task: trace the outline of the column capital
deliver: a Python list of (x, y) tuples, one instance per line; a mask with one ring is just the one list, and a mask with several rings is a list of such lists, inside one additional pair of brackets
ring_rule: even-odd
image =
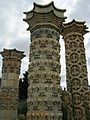
[(77, 34), (75, 33), (79, 34), (84, 35), (88, 32), (90, 31), (86, 30), (89, 28), (85, 25), (86, 22), (85, 21), (81, 22), (82, 21), (77, 21), (73, 19), (71, 22), (65, 23), (61, 26), (63, 26), (61, 33), (62, 36), (64, 37), (71, 33), (73, 34), (73, 33)]
[(62, 27), (62, 22), (64, 22), (66, 18), (65, 16), (64, 18), (64, 12), (67, 10), (63, 9), (59, 9), (55, 7), (53, 2), (50, 3), (46, 5), (41, 5), (34, 3), (34, 6), (32, 10), (27, 12), (24, 12), (25, 15), (26, 13), (26, 18), (24, 19), (23, 20), (28, 23), (29, 27), (27, 30), (30, 30), (31, 32), (36, 29), (39, 28), (43, 27), (47, 27), (51, 28), (50, 27), (55, 29), (59, 31), (60, 31), (61, 25)]
[(7, 58), (8, 59), (12, 58), (13, 59), (19, 59), (19, 60), (23, 59), (26, 55), (22, 54), (25, 53), (23, 51), (19, 51), (15, 49), (3, 49), (2, 53), (1, 51), (0, 53), (4, 59)]
[(2, 55), (3, 59), (2, 74), (2, 80), (1, 87), (9, 87), (18, 88), (18, 81), (20, 73), (21, 61), (24, 57), (25, 57), (24, 52), (16, 50), (17, 49), (5, 49), (1, 52), (0, 53)]

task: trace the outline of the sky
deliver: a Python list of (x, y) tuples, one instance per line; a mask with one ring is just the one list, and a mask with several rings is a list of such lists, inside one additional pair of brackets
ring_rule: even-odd
[[(30, 37), (30, 32), (26, 30), (28, 27), (28, 26), (23, 20), (24, 17), (25, 19), (25, 14), (24, 16), (23, 12), (32, 10), (33, 8), (33, 2), (35, 2), (43, 5), (51, 2), (51, 0), (4, 0), (0, 0), (0, 51), (3, 51), (3, 47), (4, 48), (12, 49), (15, 48), (22, 51), (25, 51), (26, 57), (22, 60), (21, 69), (21, 75), (20, 75), (22, 78), (22, 73), (23, 73), (28, 70), (29, 59), (29, 55)], [(90, 31), (90, 0), (53, 0), (56, 7), (60, 9), (66, 9), (65, 17), (66, 15), (67, 17), (66, 22), (69, 22), (73, 20), (71, 19), (75, 19), (81, 21), (86, 21), (86, 25), (88, 26), (88, 30)], [(61, 86), (64, 87), (66, 86), (65, 80), (66, 78), (65, 63), (65, 59), (64, 52), (65, 54), (64, 43), (62, 39), (61, 40), (62, 36), (60, 39), (61, 49), (61, 67), (62, 65), (61, 72)], [(88, 33), (84, 36), (85, 40), (85, 43), (84, 41), (85, 47), (85, 48), (87, 63), (88, 77), (89, 83), (90, 85), (90, 53), (89, 55), (90, 47), (90, 33)], [(0, 55), (0, 76), (1, 78), (2, 62), (2, 58)]]

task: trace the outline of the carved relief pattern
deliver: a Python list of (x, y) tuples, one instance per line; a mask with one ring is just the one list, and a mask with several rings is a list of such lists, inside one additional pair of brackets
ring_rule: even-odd
[(31, 81), (30, 82), (34, 84), (43, 83), (48, 84), (49, 83), (60, 84), (60, 77), (56, 72), (56, 74), (52, 72), (52, 73), (47, 72), (46, 74), (46, 72), (42, 72), (41, 74), (41, 72), (35, 73), (33, 72), (29, 77), (29, 78)]
[(80, 120), (84, 120), (86, 119), (82, 117), (84, 116), (85, 117), (83, 114), (83, 110), (82, 107), (76, 107), (75, 110), (75, 119)]
[[(77, 34), (73, 34), (66, 36), (64, 40), (65, 42), (65, 48), (66, 52), (65, 50), (66, 56), (66, 67), (67, 81), (68, 91), (73, 93), (72, 94), (73, 107), (75, 111), (74, 112), (75, 119), (80, 120), (85, 120), (85, 113), (84, 109), (85, 110), (83, 106), (85, 101), (88, 101), (87, 100), (87, 99), (89, 95), (86, 95), (86, 100), (84, 98), (86, 90), (87, 92), (88, 90), (88, 82), (87, 75), (86, 60), (85, 56), (84, 41), (83, 41), (84, 39), (82, 35)], [(83, 92), (83, 96), (82, 94)]]
[(28, 101), (28, 108), (29, 110), (27, 116), (28, 116), (28, 120), (34, 120), (32, 119), (39, 120), (41, 119), (46, 120), (50, 120), (48, 119), (55, 120), (61, 120), (62, 115), (61, 110), (61, 96), (60, 79), (60, 75), (59, 77), (60, 71), (60, 67), (61, 69), (60, 62), (60, 57), (59, 53), (60, 51), (59, 38), (59, 34), (54, 29), (46, 28), (42, 28), (35, 30), (31, 35), (31, 40), (30, 53), (30, 57), (29, 62), (30, 60), (29, 71), (29, 81), (30, 85), (28, 89), (28, 96), (29, 94)]
[(46, 112), (41, 113), (35, 112), (37, 113), (28, 115), (28, 118), (26, 119), (35, 120), (43, 120), (41, 119), (46, 120), (58, 120), (62, 119), (61, 116), (62, 115), (58, 113), (55, 115), (56, 114), (51, 114), (51, 115)]
[(71, 93), (67, 92), (69, 91), (63, 90), (62, 93), (62, 98), (61, 96), (62, 100), (62, 105), (63, 107), (67, 112), (68, 113), (67, 118), (69, 120), (73, 120), (72, 106), (72, 97)]
[[(78, 82), (78, 83), (82, 82), (80, 83), (83, 84), (83, 82), (82, 78), (87, 80), (88, 82), (87, 77), (87, 72), (86, 63), (85, 52), (84, 48), (83, 37), (79, 35), (73, 34), (71, 35), (66, 37), (65, 40), (66, 57), (66, 61), (67, 75), (67, 79), (70, 80), (75, 83), (74, 81), (75, 79), (76, 81), (76, 85), (78, 80)], [(77, 81), (76, 79), (78, 78), (78, 79)], [(88, 88), (88, 83), (87, 86)], [(77, 85), (76, 86), (77, 88)]]
[(5, 59), (4, 58), (3, 63), (2, 73), (13, 73), (20, 74), (20, 69), (21, 61), (17, 59), (7, 58), (9, 59)]
[(56, 30), (49, 28), (40, 28), (35, 30), (34, 30), (32, 34), (31, 35), (31, 39), (32, 41), (36, 39), (36, 38), (45, 37), (52, 38), (56, 40), (59, 40), (59, 34)]
[(2, 88), (0, 92), (0, 110), (17, 110), (18, 106), (18, 90), (14, 89), (6, 88)]
[(59, 62), (53, 62), (50, 60), (46, 61), (38, 60), (34, 62), (31, 62), (30, 65), (30, 69), (29, 67), (30, 72), (34, 72), (38, 70), (38, 71), (42, 71), (46, 70), (58, 73), (60, 72), (60, 66)]

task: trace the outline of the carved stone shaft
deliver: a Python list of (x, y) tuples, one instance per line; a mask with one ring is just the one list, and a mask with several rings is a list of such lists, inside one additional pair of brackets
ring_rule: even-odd
[(2, 54), (3, 59), (2, 74), (1, 88), (0, 93), (0, 116), (1, 120), (16, 120), (17, 118), (18, 100), (18, 94), (19, 76), (20, 72), (21, 60), (25, 55), (22, 53), (24, 52), (18, 51), (15, 49), (10, 50), (8, 49), (4, 49), (4, 51), (0, 52), (1, 56)]
[(74, 20), (71, 22), (63, 25), (63, 29), (61, 35), (62, 33), (65, 43), (65, 48), (66, 64), (66, 74), (67, 86), (67, 90), (72, 94), (73, 112), (74, 119), (81, 120), (86, 120), (85, 107), (86, 107), (85, 104), (89, 99), (88, 83), (87, 72), (86, 59), (85, 55), (84, 40), (83, 35), (89, 31), (85, 30), (88, 28), (84, 25), (84, 22), (78, 22)]
[(28, 120), (34, 120), (32, 119), (39, 120), (62, 120), (61, 103), (61, 99), (60, 80), (60, 75), (59, 77), (60, 71), (60, 57), (59, 53), (60, 51), (59, 38), (59, 34), (60, 30), (62, 27), (61, 23), (63, 22), (65, 18), (62, 14), (66, 11), (64, 10), (60, 10), (54, 7), (53, 2), (51, 2), (51, 3), (45, 6), (34, 4), (34, 7), (32, 11), (26, 12), (25, 11), (26, 17), (26, 19), (24, 19), (29, 25), (28, 31), (29, 29), (31, 33), (30, 56), (29, 59), (30, 60), (29, 71), (29, 85), (30, 83), (28, 90), (28, 111), (27, 116)]

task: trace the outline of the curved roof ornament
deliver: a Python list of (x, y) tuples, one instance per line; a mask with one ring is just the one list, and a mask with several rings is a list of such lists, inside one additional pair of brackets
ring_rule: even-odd
[(27, 12), (24, 12), (25, 15), (26, 13), (26, 18), (24, 19), (23, 20), (28, 23), (29, 26), (27, 30), (30, 30), (31, 32), (37, 28), (39, 28), (43, 26), (51, 26), (59, 32), (60, 32), (60, 30), (62, 26), (62, 22), (64, 22), (66, 18), (65, 16), (64, 18), (64, 12), (67, 10), (63, 9), (59, 9), (54, 6), (54, 2), (53, 1), (51, 2), (50, 3), (45, 5), (41, 5), (36, 3), (33, 3), (34, 6), (32, 10)]
[[(47, 13), (51, 11), (53, 11), (56, 16), (61, 17), (61, 14), (65, 12), (67, 10), (65, 9), (60, 9), (56, 8), (53, 1), (48, 4), (44, 5), (38, 4), (34, 2), (33, 4), (34, 6), (32, 10), (27, 12), (24, 12), (24, 14), (28, 14), (33, 12), (42, 13)], [(63, 15), (62, 17), (64, 17)]]
[(62, 24), (62, 28), (61, 35), (65, 36), (67, 34), (71, 32), (77, 32), (83, 35), (84, 35), (90, 31), (86, 30), (89, 28), (84, 24), (87, 22), (83, 21), (76, 21), (74, 18), (71, 22), (65, 23)]

